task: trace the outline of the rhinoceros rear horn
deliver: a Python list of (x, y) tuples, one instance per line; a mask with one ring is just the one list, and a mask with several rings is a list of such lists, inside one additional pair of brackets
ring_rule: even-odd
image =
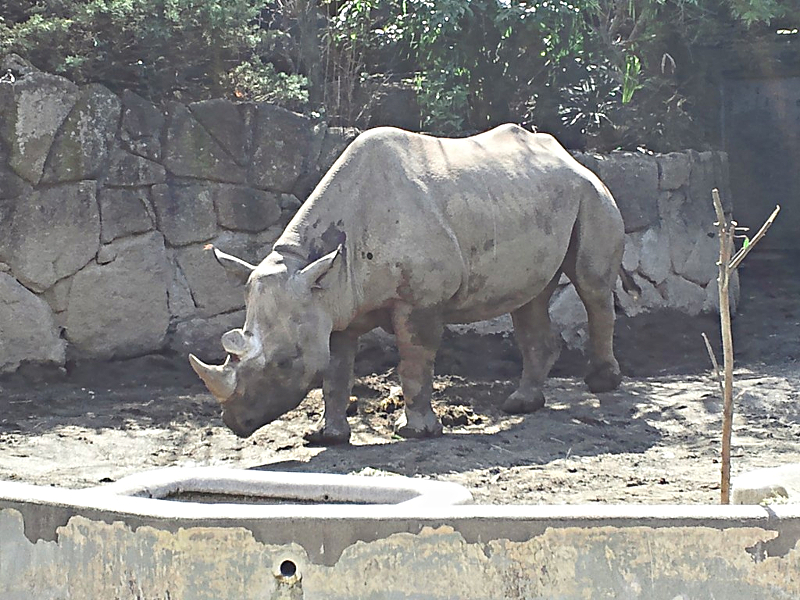
[(242, 329), (234, 329), (223, 334), (221, 339), (222, 345), (226, 352), (229, 354), (240, 357), (246, 354), (251, 345), (249, 340)]
[(236, 375), (234, 369), (229, 365), (230, 357), (228, 357), (223, 365), (208, 365), (200, 360), (192, 354), (189, 354), (189, 361), (193, 369), (202, 380), (215, 398), (219, 401), (223, 403), (233, 395), (236, 385)]
[(226, 271), (230, 279), (235, 283), (245, 283), (251, 272), (257, 267), (239, 258), (221, 251), (210, 243), (204, 247), (213, 251), (214, 256), (217, 261)]

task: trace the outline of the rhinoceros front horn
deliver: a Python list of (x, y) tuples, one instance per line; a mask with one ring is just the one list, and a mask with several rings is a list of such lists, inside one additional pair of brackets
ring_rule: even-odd
[(230, 357), (228, 357), (223, 365), (208, 365), (200, 360), (192, 354), (189, 354), (189, 361), (193, 369), (203, 381), (209, 390), (219, 402), (224, 402), (233, 395), (236, 385), (236, 375), (234, 369), (229, 365)]

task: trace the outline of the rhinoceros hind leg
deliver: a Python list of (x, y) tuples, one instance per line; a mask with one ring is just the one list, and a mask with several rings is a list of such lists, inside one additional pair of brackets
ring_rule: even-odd
[(404, 304), (395, 307), (392, 314), (392, 323), (395, 333), (400, 360), (398, 368), (405, 404), (404, 412), (396, 423), (395, 432), (399, 435), (410, 438), (431, 437), (441, 435), (443, 431), (442, 426), (432, 409), (431, 402), (435, 356), (441, 341), (443, 326), (440, 314), (434, 309), (420, 309)]
[(550, 298), (558, 283), (560, 276), (560, 271), (555, 274), (550, 282), (540, 294), (528, 303), (511, 313), (516, 341), (523, 356), (523, 371), (518, 389), (506, 399), (501, 408), (507, 413), (518, 414), (530, 413), (540, 409), (545, 405), (545, 401), (542, 386), (550, 370), (560, 354), (560, 337), (553, 331), (548, 309)]
[(619, 271), (624, 245), (624, 232), (622, 220), (609, 194), (603, 193), (599, 202), (582, 204), (578, 222), (563, 266), (565, 272), (572, 282), (586, 309), (591, 356), (589, 370), (585, 380), (592, 392), (605, 392), (616, 388), (621, 380), (620, 369), (613, 350), (613, 338), (615, 317), (613, 291)]

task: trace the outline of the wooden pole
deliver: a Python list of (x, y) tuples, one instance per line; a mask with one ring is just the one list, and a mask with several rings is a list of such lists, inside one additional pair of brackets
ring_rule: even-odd
[[(723, 399), (722, 445), (721, 454), (721, 504), (730, 504), (731, 450), (733, 411), (733, 369), (734, 359), (729, 292), (730, 275), (763, 236), (772, 224), (780, 210), (778, 205), (753, 240), (743, 246), (741, 250), (734, 255), (734, 239), (737, 228), (735, 221), (728, 221), (725, 216), (718, 189), (712, 189), (712, 197), (717, 218), (717, 225), (720, 248), (718, 265), (719, 269), (718, 284), (721, 332), (723, 351), (723, 383), (722, 387)], [(712, 361), (718, 370), (712, 353)], [(711, 350), (706, 339), (707, 347)]]
[(730, 461), (732, 430), (733, 406), (733, 342), (732, 338), (729, 293), (730, 271), (729, 267), (733, 242), (733, 227), (725, 217), (718, 190), (714, 188), (712, 195), (717, 217), (717, 224), (720, 248), (719, 255), (719, 268), (718, 285), (720, 312), (721, 333), (723, 349), (723, 408), (721, 468), (721, 504), (730, 504)]

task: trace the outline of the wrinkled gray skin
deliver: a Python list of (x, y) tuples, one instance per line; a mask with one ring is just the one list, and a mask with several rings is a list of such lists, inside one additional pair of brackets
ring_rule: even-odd
[(594, 393), (616, 389), (621, 377), (612, 346), (614, 315), (612, 290), (619, 271), (623, 246), (623, 222), (611, 194), (595, 175), (575, 161), (550, 135), (530, 133), (515, 125), (505, 125), (471, 138), (441, 139), (390, 128), (376, 128), (359, 136), (336, 162), (275, 243), (272, 252), (256, 267), (217, 251), (217, 258), (226, 266), (247, 276), (245, 325), (224, 335), (221, 342), (230, 356), (224, 366), (209, 366), (190, 355), (192, 365), (222, 406), (224, 422), (237, 434), (245, 437), (298, 405), (321, 374), (325, 411), (317, 429), (306, 437), (316, 444), (348, 443), (351, 431), (345, 413), (353, 382), (353, 368), (358, 336), (378, 326), (396, 334), (405, 409), (395, 428), (402, 437), (440, 436), (443, 428), (431, 408), (433, 365), (445, 323), (478, 322), (510, 311), (524, 362), (520, 386), (501, 406), (506, 412), (529, 413), (544, 406), (542, 384), (559, 353), (558, 338), (551, 329), (547, 305), (563, 271), (574, 284), (587, 310), (592, 356), (586, 382)]

